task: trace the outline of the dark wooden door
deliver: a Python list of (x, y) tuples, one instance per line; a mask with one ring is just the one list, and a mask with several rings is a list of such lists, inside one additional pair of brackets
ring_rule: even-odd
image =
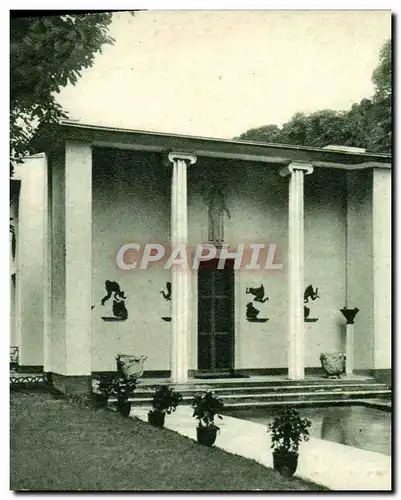
[(201, 263), (198, 273), (198, 369), (223, 370), (229, 370), (234, 368), (234, 271), (233, 267), (234, 259), (226, 260), (224, 269), (217, 269), (218, 259)]

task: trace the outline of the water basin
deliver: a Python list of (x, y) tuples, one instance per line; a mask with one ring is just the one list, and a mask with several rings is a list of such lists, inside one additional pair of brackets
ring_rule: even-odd
[[(300, 415), (311, 420), (310, 436), (384, 454), (391, 457), (391, 412), (385, 411), (360, 405), (340, 406), (341, 405), (321, 407), (317, 406), (298, 408)], [(267, 408), (259, 408), (241, 409), (226, 411), (223, 414), (237, 418), (267, 425), (278, 410), (278, 407), (269, 407)]]

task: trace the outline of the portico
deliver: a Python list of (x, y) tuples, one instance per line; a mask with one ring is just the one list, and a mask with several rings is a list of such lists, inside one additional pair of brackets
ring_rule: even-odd
[[(265, 374), (286, 372), (290, 380), (303, 380), (306, 371), (317, 368), (322, 350), (345, 350), (345, 322), (339, 310), (345, 305), (361, 308), (354, 330), (354, 370), (390, 370), (389, 327), (390, 308), (390, 266), (372, 267), (383, 255), (388, 263), (387, 248), (371, 239), (373, 224), (389, 224), (389, 202), (383, 193), (390, 193), (390, 156), (168, 135), (107, 128), (64, 122), (51, 130), (41, 130), (36, 147), (47, 155), (49, 217), (44, 288), (46, 301), (43, 338), (45, 358), (36, 361), (52, 374), (54, 384), (64, 392), (87, 391), (92, 373), (114, 370), (114, 356), (119, 352), (147, 355), (145, 374), (169, 376), (173, 383), (184, 383), (204, 365), (213, 370), (245, 371)], [(212, 185), (218, 185), (230, 217), (224, 211), (224, 241), (218, 243), (234, 248), (260, 243), (275, 244), (282, 269), (254, 271), (229, 269), (203, 273), (174, 266), (169, 271), (156, 264), (147, 270), (122, 271), (116, 264), (116, 254), (122, 245), (132, 242), (143, 245), (152, 242), (173, 246), (186, 245), (193, 250), (197, 243), (211, 243), (210, 218), (207, 202)], [(312, 304), (312, 320), (304, 322), (304, 290), (309, 284), (320, 290), (318, 300)], [(380, 274), (380, 287), (377, 281), (362, 292), (355, 285), (364, 272)], [(117, 316), (108, 310), (114, 301), (123, 302), (127, 315)], [(119, 289), (101, 305), (106, 280)], [(171, 282), (171, 300), (164, 299), (160, 292)], [(367, 242), (374, 253), (359, 250)], [(388, 211), (382, 206), (385, 197)]]

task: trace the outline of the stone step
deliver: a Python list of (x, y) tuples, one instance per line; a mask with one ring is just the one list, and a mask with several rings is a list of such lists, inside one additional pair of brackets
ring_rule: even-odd
[[(384, 388), (373, 388), (362, 390), (360, 388), (337, 391), (322, 390), (286, 392), (264, 392), (260, 393), (244, 392), (233, 392), (229, 394), (221, 394), (219, 395), (225, 405), (233, 406), (246, 404), (252, 406), (257, 405), (260, 403), (275, 402), (283, 404), (288, 400), (306, 402), (325, 400), (333, 402), (349, 399), (384, 398), (389, 399), (391, 396), (391, 391), (384, 386)], [(139, 406), (146, 406), (151, 404), (152, 399), (152, 395), (143, 395), (137, 393), (129, 400)], [(183, 395), (183, 399), (182, 404), (186, 405), (190, 404), (193, 398), (193, 394), (188, 393)]]
[[(303, 406), (309, 407), (313, 405), (320, 406), (333, 406), (333, 404), (340, 405), (350, 405), (361, 404), (366, 405), (366, 398), (362, 402), (358, 397), (357, 399), (351, 398), (345, 398), (340, 401), (334, 401), (331, 399), (323, 399), (313, 400), (313, 399), (305, 401), (299, 400), (268, 401), (255, 401), (251, 403), (243, 402), (231, 402), (226, 403), (224, 408), (239, 409), (271, 407), (294, 406), (302, 407)], [(387, 410), (391, 409), (382, 404), (376, 404), (375, 406), (380, 409), (387, 408)], [(222, 413), (224, 416), (224, 409)]]
[[(312, 393), (318, 391), (336, 391), (340, 392), (346, 390), (365, 390), (367, 387), (370, 390), (382, 390), (387, 389), (386, 385), (381, 383), (361, 384), (350, 383), (340, 384), (333, 383), (326, 385), (290, 385), (284, 386), (280, 385), (268, 386), (264, 385), (260, 386), (250, 386), (246, 385), (239, 387), (212, 387), (211, 390), (218, 396), (247, 393), (257, 394), (270, 393), (303, 392), (307, 391)], [(183, 396), (188, 395), (192, 395), (207, 388), (203, 387), (192, 387), (187, 385), (179, 389), (175, 386), (174, 389), (180, 392)], [(138, 386), (135, 392), (135, 397), (152, 397), (154, 390), (150, 387)]]
[[(321, 407), (337, 405), (338, 406), (359, 405), (368, 406), (382, 410), (391, 411), (391, 404), (381, 400), (377, 402), (379, 400), (372, 398), (373, 399), (345, 398), (340, 401), (334, 401), (330, 399), (308, 400), (294, 400), (272, 401), (253, 401), (252, 403), (244, 402), (226, 402), (222, 413), (223, 417), (228, 409), (244, 409), (278, 407), (288, 406), (307, 407), (316, 406)], [(151, 409), (151, 404), (136, 405), (133, 401), (135, 406), (145, 409)]]
[(261, 387), (278, 386), (282, 387), (291, 386), (312, 386), (341, 385), (355, 384), (356, 385), (366, 385), (375, 384), (376, 380), (372, 377), (354, 379), (345, 377), (340, 379), (321, 378), (307, 379), (297, 381), (284, 379), (282, 380), (263, 380), (241, 379), (236, 380), (227, 379), (223, 381), (209, 380), (191, 380), (186, 384), (174, 384), (166, 380), (148, 382), (145, 377), (138, 380), (138, 388), (146, 387), (150, 388), (159, 385), (168, 385), (181, 392), (189, 387), (198, 390), (205, 390), (207, 387), (213, 390), (230, 388), (255, 387)]

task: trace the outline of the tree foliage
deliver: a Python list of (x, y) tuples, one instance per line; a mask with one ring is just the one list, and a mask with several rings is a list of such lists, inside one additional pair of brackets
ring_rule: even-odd
[(29, 152), (29, 142), (37, 126), (43, 122), (52, 123), (66, 116), (60, 105), (56, 102), (56, 94), (68, 84), (75, 85), (83, 69), (91, 66), (97, 53), (102, 51), (103, 44), (112, 44), (114, 40), (108, 36), (108, 27), (112, 19), (112, 13), (92, 13), (88, 14), (73, 14), (25, 18), (12, 18), (10, 22), (10, 143), (11, 161), (18, 162)]
[(391, 40), (387, 40), (381, 51), (379, 64), (373, 73), (372, 78), (375, 88), (374, 96), (370, 99), (365, 98), (355, 104), (347, 111), (322, 110), (309, 114), (297, 113), (286, 123), (281, 128), (274, 124), (251, 129), (241, 135), (236, 139), (259, 141), (263, 142), (322, 147), (332, 144), (351, 146), (365, 148), (370, 152), (390, 153), (392, 145), (392, 82), (391, 75), (392, 61)]

